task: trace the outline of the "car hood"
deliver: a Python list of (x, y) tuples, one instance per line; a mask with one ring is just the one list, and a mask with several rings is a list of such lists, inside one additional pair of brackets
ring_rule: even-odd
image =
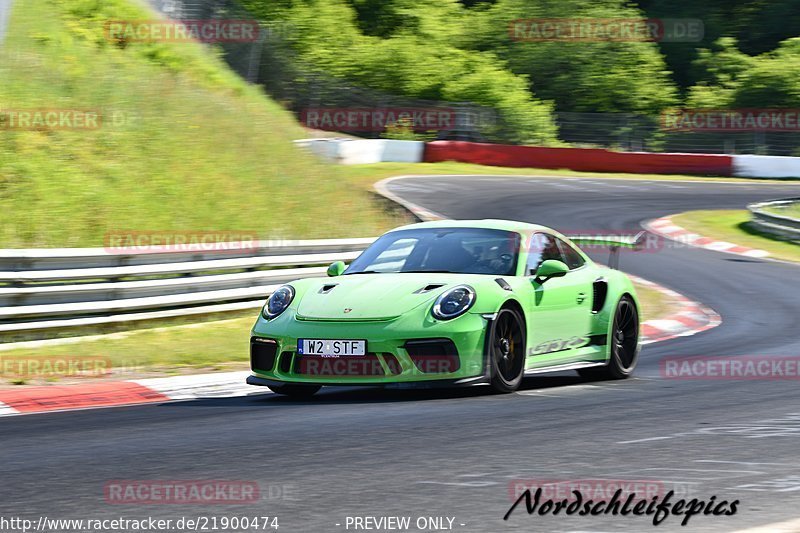
[[(337, 320), (351, 321), (366, 320), (389, 320), (405, 314), (418, 307), (429, 304), (447, 288), (463, 283), (469, 283), (470, 275), (410, 273), (384, 273), (380, 274), (354, 274), (310, 281), (297, 306), (298, 319)], [(326, 291), (328, 286), (334, 286)]]

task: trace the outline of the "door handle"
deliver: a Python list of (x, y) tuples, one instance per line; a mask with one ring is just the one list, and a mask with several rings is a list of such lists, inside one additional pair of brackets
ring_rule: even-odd
[(578, 304), (582, 304), (586, 299), (586, 293), (581, 292), (581, 293), (578, 294), (576, 300)]

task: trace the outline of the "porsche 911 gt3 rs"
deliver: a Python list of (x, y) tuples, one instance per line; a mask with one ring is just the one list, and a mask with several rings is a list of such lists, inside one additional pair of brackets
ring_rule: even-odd
[[(631, 281), (624, 273), (594, 262), (567, 237), (544, 226), (501, 220), (458, 221), (444, 220), (403, 226), (382, 235), (348, 266), (338, 261), (328, 267), (328, 278), (300, 279), (273, 291), (251, 331), (251, 385), (264, 385), (278, 393), (296, 396), (311, 395), (326, 385), (367, 385), (418, 386), (487, 384), (500, 393), (517, 390), (525, 374), (573, 369), (592, 379), (620, 379), (632, 375), (639, 353), (639, 303)], [(634, 241), (610, 238), (606, 245), (634, 247)], [(598, 242), (603, 239), (584, 237), (580, 242)]]

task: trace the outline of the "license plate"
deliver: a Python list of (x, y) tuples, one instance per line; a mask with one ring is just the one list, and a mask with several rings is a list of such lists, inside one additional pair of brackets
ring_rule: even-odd
[(298, 355), (314, 355), (328, 357), (357, 356), (362, 356), (366, 355), (366, 340), (335, 340), (313, 339), (298, 339)]

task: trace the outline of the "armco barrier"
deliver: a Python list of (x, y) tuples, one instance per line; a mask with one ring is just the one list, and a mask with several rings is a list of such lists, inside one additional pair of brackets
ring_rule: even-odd
[(733, 158), (729, 155), (617, 152), (602, 149), (552, 148), (488, 144), (458, 141), (436, 141), (425, 144), (424, 162), (454, 161), (494, 166), (533, 168), (568, 169), (577, 171), (670, 174), (688, 174), (729, 176), (733, 174)]
[(755, 203), (748, 206), (750, 212), (753, 225), (762, 231), (783, 239), (800, 242), (800, 219), (780, 214), (773, 211), (768, 211), (764, 208), (777, 208), (786, 207), (790, 205), (800, 204), (800, 198), (791, 198)]
[(78, 269), (131, 266), (140, 265), (154, 265), (239, 258), (307, 254), (336, 253), (362, 250), (372, 242), (373, 238), (354, 238), (350, 239), (315, 239), (311, 240), (281, 239), (216, 243), (200, 249), (191, 249), (188, 244), (183, 250), (178, 245), (123, 246), (111, 246), (107, 248), (50, 248), (28, 249), (0, 249), (0, 280), (5, 279), (3, 275), (9, 271), (35, 271), (67, 269)]
[(374, 238), (356, 238), (244, 243), (220, 243), (220, 250), (198, 251), (178, 251), (165, 247), (134, 248), (115, 255), (104, 249), (52, 249), (0, 250), (0, 343), (52, 335), (54, 330), (240, 310), (260, 307), (273, 290), (281, 284), (298, 278), (325, 275), (326, 265), (336, 260), (350, 261), (372, 242)]

